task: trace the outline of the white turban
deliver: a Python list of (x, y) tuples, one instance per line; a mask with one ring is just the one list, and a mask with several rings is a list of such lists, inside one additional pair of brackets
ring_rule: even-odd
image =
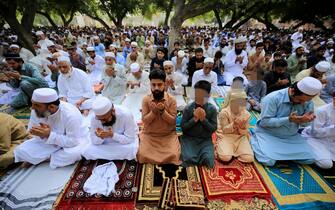
[(131, 42), (131, 46), (134, 47), (138, 47), (138, 46), (137, 42)]
[(320, 72), (325, 72), (329, 71), (330, 67), (330, 63), (326, 61), (322, 61), (318, 62), (315, 66), (315, 69)]
[(105, 57), (110, 57), (115, 58), (115, 54), (112, 52), (106, 52), (105, 55)]
[(66, 62), (70, 64), (71, 64), (70, 58), (66, 56), (61, 56), (57, 58), (58, 62)]
[(105, 114), (109, 111), (110, 111), (113, 105), (111, 101), (107, 98), (103, 96), (100, 96), (96, 98), (92, 105), (92, 109), (96, 115), (100, 116)]
[(214, 63), (214, 59), (212, 58), (207, 57), (206, 59), (205, 57), (204, 63)]
[(140, 65), (137, 63), (133, 63), (130, 65), (130, 69), (132, 73), (138, 72), (140, 69)]
[(87, 51), (89, 52), (90, 51), (95, 51), (94, 47), (87, 47)]
[(312, 77), (305, 77), (297, 83), (297, 86), (299, 90), (305, 94), (312, 96), (319, 94), (322, 88), (322, 85), (320, 81), (319, 80)]
[(245, 38), (243, 37), (239, 37), (235, 39), (234, 44), (238, 44), (241, 43), (246, 42)]
[(57, 93), (54, 89), (48, 88), (37, 88), (39, 89), (35, 89), (32, 96), (32, 101), (39, 103), (50, 103), (55, 101), (59, 98)]
[(168, 60), (163, 62), (163, 66), (170, 65), (174, 66), (173, 62)]

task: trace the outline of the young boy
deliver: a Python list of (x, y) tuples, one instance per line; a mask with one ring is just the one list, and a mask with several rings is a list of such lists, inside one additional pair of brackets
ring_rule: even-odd
[(247, 98), (247, 110), (254, 110), (260, 112), (261, 110), (261, 105), (260, 107), (261, 100), (266, 94), (266, 84), (262, 79), (264, 75), (264, 73), (262, 69), (257, 69), (257, 72), (252, 73), (249, 78), (250, 79), (248, 84), (246, 88)]
[(211, 85), (208, 81), (200, 80), (194, 85), (195, 91), (195, 101), (187, 105), (184, 110), (182, 120), (181, 126), (183, 133), (180, 140), (182, 152), (181, 153), (181, 158), (183, 162), (183, 166), (186, 167), (193, 165), (202, 165), (210, 168), (214, 168), (214, 149), (212, 141), (212, 134), (216, 131), (217, 127), (217, 113), (216, 109), (212, 104), (208, 103), (208, 98), (210, 97)]
[(219, 114), (218, 121), (217, 137), (218, 137), (216, 149), (217, 157), (222, 161), (226, 162), (230, 161), (235, 156), (239, 161), (247, 163), (253, 162), (254, 158), (253, 152), (251, 146), (249, 142), (250, 136), (248, 131), (250, 115), (245, 107), (246, 105), (247, 94), (242, 90), (236, 89), (232, 90), (229, 98), (227, 102)]

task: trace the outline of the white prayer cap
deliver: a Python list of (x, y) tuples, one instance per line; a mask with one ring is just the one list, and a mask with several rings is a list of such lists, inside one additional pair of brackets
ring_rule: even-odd
[(51, 41), (49, 42), (47, 42), (46, 46), (48, 47), (55, 46), (55, 44)]
[(45, 34), (41, 31), (38, 31), (35, 33), (37, 37), (38, 36)]
[(94, 36), (93, 39), (97, 40), (98, 38), (99, 40), (99, 36)]
[(8, 47), (11, 48), (17, 48), (18, 50), (19, 46), (16, 44), (12, 44)]
[(92, 109), (96, 115), (100, 116), (105, 114), (109, 111), (110, 111), (113, 105), (111, 101), (107, 98), (103, 96), (98, 96), (94, 101), (92, 105)]
[(308, 95), (313, 96), (319, 94), (322, 88), (322, 85), (320, 81), (319, 80), (312, 77), (305, 77), (297, 83), (297, 86), (300, 91)]
[(133, 63), (130, 65), (130, 69), (132, 73), (138, 72), (140, 69), (140, 65), (137, 63)]
[(87, 43), (85, 42), (84, 42), (80, 45), (82, 46), (86, 45), (87, 47)]
[(206, 59), (205, 57), (204, 63), (214, 63), (214, 59), (209, 57), (207, 57)]
[(81, 110), (88, 110), (92, 109), (93, 101), (92, 99), (87, 99), (89, 100), (85, 100), (81, 105), (79, 108)]
[(32, 101), (39, 103), (50, 103), (55, 101), (59, 98), (57, 93), (54, 89), (48, 88), (37, 88), (39, 89), (35, 89), (32, 96)]
[(134, 47), (138, 47), (138, 46), (137, 42), (131, 42), (131, 46)]
[(116, 48), (118, 47), (114, 44), (110, 44), (109, 47), (113, 47)]
[(87, 47), (87, 52), (91, 51), (95, 51), (94, 47), (90, 46), (92, 47)]
[(334, 41), (332, 39), (328, 39), (327, 44), (334, 44)]
[(68, 62), (66, 63), (71, 64), (70, 58), (66, 56), (61, 56), (57, 58), (57, 61), (60, 62)]
[(130, 42), (131, 41), (128, 37), (127, 39), (126, 37), (125, 42)]
[(174, 66), (173, 62), (169, 60), (163, 62), (163, 66), (170, 65)]
[(242, 43), (248, 41), (243, 37), (239, 37), (234, 40), (234, 44), (237, 44)]
[(298, 44), (294, 47), (293, 51), (295, 52), (297, 49), (302, 47), (303, 49), (304, 47), (304, 46), (300, 44)]
[(178, 57), (184, 57), (185, 56), (185, 52), (183, 50), (179, 50), (178, 53)]
[(110, 57), (115, 58), (115, 54), (112, 52), (106, 52), (105, 55), (105, 57)]
[(320, 72), (327, 72), (330, 68), (330, 63), (326, 61), (322, 61), (318, 62), (315, 66), (315, 69)]

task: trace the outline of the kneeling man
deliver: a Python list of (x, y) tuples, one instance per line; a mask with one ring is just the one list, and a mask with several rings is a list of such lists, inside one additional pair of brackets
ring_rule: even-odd
[(93, 103), (92, 109), (96, 117), (92, 119), (90, 131), (91, 143), (83, 152), (83, 156), (87, 159), (123, 160), (125, 159), (130, 160), (135, 159), (138, 147), (138, 127), (130, 111), (127, 110), (118, 106), (114, 106), (108, 98), (102, 96), (98, 96)]
[(88, 144), (88, 128), (84, 125), (82, 116), (79, 110), (73, 105), (66, 102), (60, 101), (56, 91), (54, 89), (46, 88), (42, 88), (34, 90), (32, 97), (32, 110), (28, 128), (30, 132), (34, 137), (18, 146), (14, 151), (15, 162), (24, 162), (36, 165), (42, 162), (50, 159), (50, 167), (55, 168), (70, 165), (81, 159), (81, 155), (82, 149)]

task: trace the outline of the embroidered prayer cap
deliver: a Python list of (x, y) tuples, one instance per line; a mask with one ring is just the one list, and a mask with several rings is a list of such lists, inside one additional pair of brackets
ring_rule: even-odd
[(57, 58), (58, 62), (66, 62), (70, 64), (71, 64), (70, 58), (66, 56), (61, 56)]
[(312, 77), (305, 77), (297, 83), (297, 86), (300, 91), (308, 95), (313, 96), (319, 94), (322, 88), (322, 85), (320, 81), (319, 80)]
[(178, 57), (184, 57), (185, 56), (185, 52), (183, 50), (179, 50), (178, 53)]
[(163, 66), (170, 65), (174, 66), (173, 62), (168, 60), (163, 62)]
[(130, 65), (130, 69), (132, 73), (138, 72), (140, 69), (140, 65), (137, 63), (133, 63)]
[(79, 108), (81, 110), (90, 110), (91, 109), (93, 104), (93, 100), (91, 99), (87, 99), (89, 100), (85, 100), (81, 105)]
[(98, 96), (94, 101), (92, 105), (92, 110), (94, 111), (95, 115), (101, 116), (106, 114), (109, 110), (110, 111), (113, 106), (112, 102), (107, 98), (103, 96)]
[(207, 57), (206, 59), (205, 57), (204, 63), (214, 63), (214, 59), (212, 58)]
[(59, 99), (58, 95), (56, 91), (57, 90), (55, 90), (51, 88), (37, 88), (39, 89), (35, 89), (32, 96), (32, 101), (39, 103), (50, 103), (55, 101)]
[(131, 46), (134, 47), (138, 47), (138, 46), (137, 42), (131, 42)]
[(110, 57), (115, 58), (115, 54), (112, 52), (106, 52), (105, 55), (105, 57)]
[(94, 47), (90, 46), (92, 47), (87, 47), (87, 52), (94, 51), (95, 51)]
[(315, 66), (315, 69), (320, 72), (327, 72), (330, 68), (330, 63), (326, 61), (322, 61), (318, 62)]
[(239, 37), (234, 40), (234, 44), (238, 44), (241, 43), (246, 42), (245, 38), (243, 37)]

